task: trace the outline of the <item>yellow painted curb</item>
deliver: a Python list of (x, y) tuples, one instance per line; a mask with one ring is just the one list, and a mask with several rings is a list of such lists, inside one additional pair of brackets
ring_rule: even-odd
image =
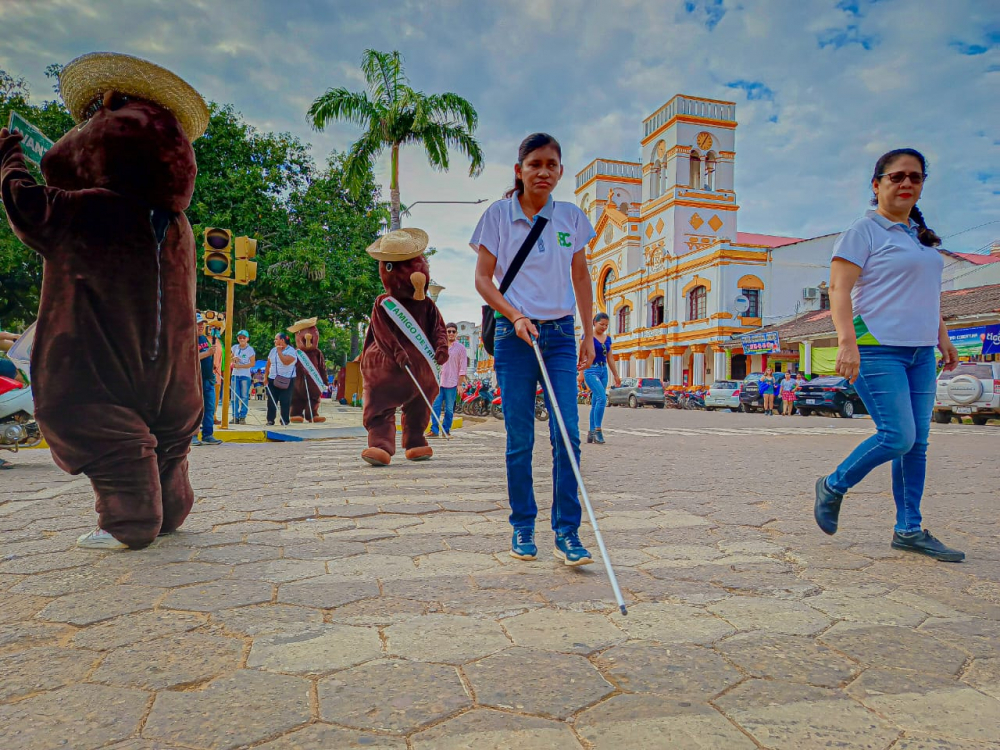
[(228, 430), (216, 429), (213, 436), (227, 443), (261, 443), (268, 442), (265, 431), (248, 430), (232, 431)]

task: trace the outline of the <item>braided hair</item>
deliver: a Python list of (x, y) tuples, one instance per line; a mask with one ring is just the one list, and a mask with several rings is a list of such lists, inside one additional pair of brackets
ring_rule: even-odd
[[(876, 163), (872, 178), (872, 185), (878, 183), (880, 176), (884, 174), (891, 163), (901, 156), (911, 156), (919, 161), (926, 180), (927, 175), (927, 163), (925, 158), (919, 151), (909, 148), (903, 148), (890, 151), (882, 155)], [(939, 246), (942, 242), (939, 236), (928, 227), (922, 213), (915, 204), (911, 209), (909, 217), (918, 227), (917, 236), (922, 245), (932, 247)], [(872, 196), (872, 205), (878, 205), (877, 197)]]

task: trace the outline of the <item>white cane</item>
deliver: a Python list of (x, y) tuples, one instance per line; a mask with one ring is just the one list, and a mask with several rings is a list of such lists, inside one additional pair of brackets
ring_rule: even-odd
[(583, 501), (589, 517), (608, 577), (622, 615), (627, 615), (627, 609), (592, 508), (569, 435), (536, 338), (531, 337), (532, 347), (538, 361), (546, 390), (550, 396), (549, 400), (559, 428)]
[(415, 377), (408, 365), (404, 367), (413, 381), (424, 400), (428, 406), (434, 419), (437, 421), (439, 428), (446, 438), (452, 439), (450, 433), (445, 431), (438, 415), (434, 413), (434, 408)]

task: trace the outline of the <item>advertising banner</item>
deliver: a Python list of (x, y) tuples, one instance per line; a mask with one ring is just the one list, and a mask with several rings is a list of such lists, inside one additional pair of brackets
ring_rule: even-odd
[(740, 336), (741, 344), (746, 355), (759, 354), (768, 354), (780, 352), (779, 336), (777, 332), (769, 332), (765, 333), (753, 333)]
[(988, 326), (985, 328), (982, 352), (983, 355), (991, 354), (996, 355), (1000, 354), (1000, 324)]
[(983, 353), (983, 346), (985, 335), (986, 327), (975, 327), (973, 328), (966, 328), (949, 330), (949, 337), (956, 348), (960, 357), (969, 357), (973, 358), (978, 357)]

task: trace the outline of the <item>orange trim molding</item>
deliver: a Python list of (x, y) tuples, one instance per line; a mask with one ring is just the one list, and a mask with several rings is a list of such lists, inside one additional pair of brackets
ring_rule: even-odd
[(704, 286), (710, 293), (712, 286), (710, 280), (702, 278), (696, 274), (692, 280), (682, 288), (682, 296), (686, 297), (692, 290), (700, 286)]
[(741, 289), (748, 289), (763, 290), (765, 287), (761, 279), (754, 275), (748, 274), (741, 277), (736, 286)]

